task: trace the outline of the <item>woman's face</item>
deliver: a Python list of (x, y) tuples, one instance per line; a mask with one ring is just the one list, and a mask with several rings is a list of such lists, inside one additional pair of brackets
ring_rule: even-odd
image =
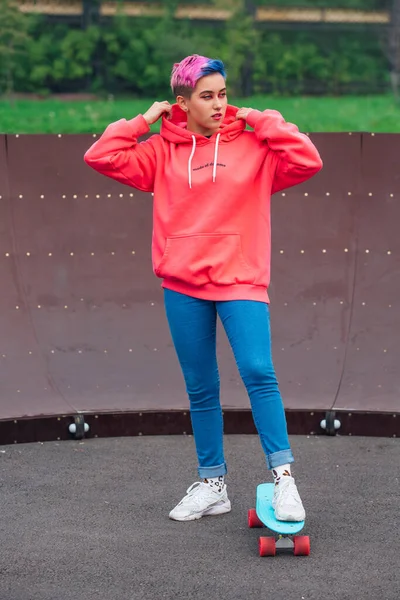
[(205, 76), (199, 79), (190, 99), (180, 96), (177, 97), (177, 101), (180, 106), (187, 114), (187, 126), (188, 130), (206, 136), (212, 135), (218, 131), (225, 116), (227, 106), (226, 83), (224, 77), (220, 74), (216, 73), (211, 75)]

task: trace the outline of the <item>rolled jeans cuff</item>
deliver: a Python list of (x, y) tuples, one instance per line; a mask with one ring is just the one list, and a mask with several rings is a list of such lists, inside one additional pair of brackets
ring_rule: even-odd
[(198, 471), (199, 477), (203, 479), (217, 477), (227, 474), (227, 470), (226, 463), (222, 463), (222, 464), (216, 466), (210, 467), (198, 467)]
[(270, 454), (266, 456), (266, 458), (268, 469), (271, 469), (285, 464), (289, 464), (294, 462), (294, 458), (291, 450), (287, 449)]

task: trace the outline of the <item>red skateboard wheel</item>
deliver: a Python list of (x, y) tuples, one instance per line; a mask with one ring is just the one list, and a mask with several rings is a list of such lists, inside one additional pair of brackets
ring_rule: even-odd
[(308, 556), (310, 553), (310, 540), (309, 536), (294, 536), (293, 540), (294, 544), (294, 555), (299, 556)]
[(260, 557), (267, 556), (275, 556), (276, 554), (276, 543), (274, 538), (270, 537), (260, 537), (259, 540), (259, 553)]
[(262, 522), (258, 517), (255, 509), (249, 509), (248, 512), (248, 524), (249, 528), (259, 528), (264, 526)]

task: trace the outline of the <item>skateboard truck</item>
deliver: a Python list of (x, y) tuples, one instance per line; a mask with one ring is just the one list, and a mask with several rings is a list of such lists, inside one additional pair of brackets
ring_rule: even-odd
[[(297, 556), (308, 556), (310, 553), (310, 540), (308, 536), (295, 536), (294, 535), (292, 539), (289, 535), (282, 535), (280, 534), (275, 542), (276, 553), (283, 554), (293, 554)], [(261, 554), (260, 552), (260, 556), (264, 556), (268, 554)], [(261, 549), (261, 543), (259, 543), (260, 551)]]
[(280, 553), (294, 553), (294, 542), (289, 536), (279, 535), (277, 540), (276, 541), (275, 545), (276, 549)]

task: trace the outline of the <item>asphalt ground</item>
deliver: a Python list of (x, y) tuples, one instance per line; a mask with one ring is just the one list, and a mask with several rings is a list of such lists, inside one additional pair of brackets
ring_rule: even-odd
[(311, 554), (308, 558), (285, 555), (268, 558), (258, 557), (257, 540), (261, 530), (247, 528), (247, 510), (255, 505), (255, 487), (260, 481), (270, 481), (257, 436), (234, 435), (224, 437), (229, 472), (226, 480), (232, 505), (232, 513), (185, 523), (170, 521), (167, 514), (197, 478), (193, 439), (189, 436), (168, 436), (101, 439), (52, 443), (0, 446), (0, 600), (7, 600), (118, 600), (195, 599), (244, 600), (256, 598), (279, 600), (398, 600), (400, 596), (400, 485), (400, 440), (356, 437), (290, 437), (296, 460), (293, 471), (307, 512), (305, 533), (311, 536)]

